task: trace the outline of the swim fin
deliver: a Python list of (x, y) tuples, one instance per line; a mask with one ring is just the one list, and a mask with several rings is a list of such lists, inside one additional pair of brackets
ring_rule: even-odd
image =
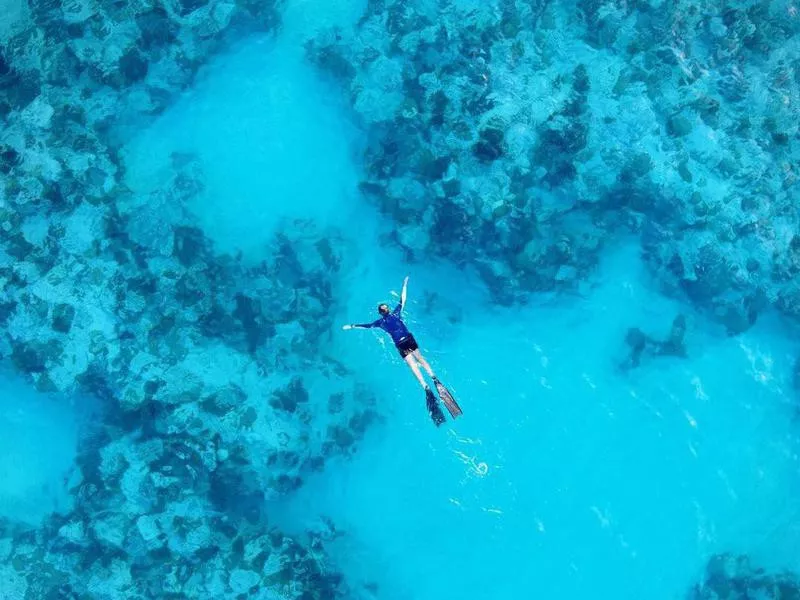
[(445, 417), (433, 392), (430, 388), (426, 388), (426, 403), (427, 409), (435, 425), (438, 427), (446, 421)]
[(433, 380), (436, 386), (439, 395), (452, 417), (454, 419), (463, 414), (462, 410), (448, 389), (440, 382), (438, 378), (434, 377)]

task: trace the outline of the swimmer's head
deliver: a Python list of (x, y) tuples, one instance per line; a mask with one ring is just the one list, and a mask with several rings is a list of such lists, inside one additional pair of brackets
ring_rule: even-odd
[(389, 306), (385, 303), (382, 303), (378, 305), (378, 312), (383, 316), (389, 315), (390, 311)]

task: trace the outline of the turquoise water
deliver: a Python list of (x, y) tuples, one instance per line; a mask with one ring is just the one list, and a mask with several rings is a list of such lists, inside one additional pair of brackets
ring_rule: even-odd
[[(564, 597), (677, 598), (690, 586), (708, 555), (725, 550), (748, 552), (762, 564), (789, 566), (797, 565), (798, 507), (789, 500), (797, 494), (798, 443), (792, 407), (786, 396), (790, 375), (784, 366), (793, 349), (774, 326), (765, 326), (739, 339), (725, 339), (700, 325), (692, 327), (689, 362), (665, 359), (624, 377), (613, 370), (613, 357), (627, 326), (635, 322), (652, 331), (666, 330), (679, 307), (652, 292), (638, 267), (636, 252), (624, 247), (611, 252), (592, 289), (584, 298), (513, 311), (493, 311), (459, 292), (459, 278), (450, 279), (442, 295), (463, 307), (463, 319), (453, 330), (413, 305), (409, 311), (434, 362), (452, 383), (465, 411), (465, 418), (445, 431), (426, 431), (419, 394), (391, 356), (380, 354), (378, 360), (396, 394), (385, 409), (391, 418), (355, 459), (330, 469), (283, 508), (296, 523), (321, 511), (350, 533), (340, 548), (344, 567), (381, 584), (380, 598), (432, 598), (450, 594), (471, 598), (512, 596), (526, 590)], [(354, 341), (352, 353), (377, 353), (376, 339)]]
[[(287, 30), (278, 37), (260, 36), (237, 45), (225, 58), (205, 66), (196, 85), (153, 126), (137, 136), (126, 148), (127, 183), (139, 193), (150, 193), (169, 178), (172, 153), (188, 153), (199, 157), (203, 172), (204, 191), (190, 202), (190, 208), (220, 251), (231, 253), (241, 251), (254, 261), (266, 253), (265, 240), (293, 219), (317, 219), (324, 224), (345, 225), (354, 209), (358, 173), (355, 161), (358, 153), (357, 134), (347, 119), (342, 118), (343, 104), (335, 88), (319, 78), (305, 61), (302, 42), (323, 24), (307, 21), (319, 13), (317, 3), (293, 3), (284, 23)], [(345, 20), (350, 7), (340, 13), (335, 9), (330, 21)]]
[(0, 374), (0, 397), (3, 401), (0, 416), (0, 430), (3, 434), (0, 444), (0, 478), (4, 484), (0, 487), (0, 515), (12, 521), (23, 523), (28, 526), (38, 526), (52, 513), (68, 514), (75, 504), (71, 492), (81, 479), (75, 464), (80, 436), (90, 434), (92, 420), (97, 418), (97, 404), (86, 398), (72, 398), (38, 392), (16, 375), (4, 369)]
[[(327, 457), (323, 469), (303, 473), (300, 489), (264, 501), (266, 523), (300, 540), (321, 522), (330, 522), (341, 535), (325, 543), (326, 569), (342, 574), (350, 597), (395, 600), (515, 598), (603, 598), (664, 600), (682, 598), (702, 577), (709, 558), (718, 553), (744, 554), (766, 570), (800, 570), (800, 402), (794, 385), (798, 326), (770, 309), (748, 330), (734, 337), (684, 298), (666, 294), (643, 262), (640, 240), (626, 234), (605, 242), (597, 267), (568, 293), (530, 293), (527, 304), (500, 306), (474, 268), (425, 253), (412, 259), (391, 240), (397, 225), (359, 193), (368, 128), (350, 109), (346, 93), (307, 61), (303, 44), (329, 26), (353, 27), (363, 12), (362, 4), (289, 2), (277, 33), (247, 36), (200, 68), (195, 82), (164, 113), (130, 136), (121, 153), (126, 188), (141, 200), (172, 183), (176, 155), (196, 158), (201, 188), (187, 200), (188, 218), (210, 239), (216, 252), (238, 257), (250, 267), (271, 257), (276, 233), (300, 230), (309, 220), (344, 249), (315, 346), (310, 353), (341, 365), (347, 381), (368, 391), (380, 416), (351, 451)], [(3, 373), (0, 454), (0, 516), (35, 527), (52, 514), (69, 514), (76, 502), (75, 464), (82, 435), (103, 419), (72, 396), (44, 396), (13, 375)], [(436, 429), (430, 422), (419, 386), (380, 331), (341, 331), (342, 324), (373, 320), (377, 302), (396, 300), (404, 276), (410, 276), (406, 318), (430, 363), (459, 400), (465, 416)], [(666, 338), (675, 317), (685, 315), (687, 357), (647, 356), (635, 370), (619, 368), (629, 353), (625, 336), (635, 327), (656, 338)], [(324, 412), (329, 396), (339, 391), (310, 358), (300, 376), (313, 390), (309, 412)], [(286, 424), (262, 418), (247, 430), (251, 448), (268, 447)], [(250, 586), (230, 584), (184, 595), (190, 598), (234, 597)], [(303, 591), (275, 591), (264, 583), (251, 597), (290, 598)], [(252, 464), (262, 482), (277, 468), (265, 458)], [(125, 587), (87, 597), (130, 598)], [(212, 570), (234, 569), (215, 558), (202, 563)], [(131, 562), (142, 547), (137, 542), (123, 545)], [(121, 435), (116, 422), (105, 429), (109, 440)], [(162, 204), (152, 203), (154, 231)], [(268, 369), (259, 364), (258, 377), (271, 377)], [(158, 434), (180, 437), (186, 431), (170, 430)], [(181, 520), (197, 508), (181, 506)], [(248, 397), (250, 406), (269, 399)]]
[[(439, 430), (430, 426), (419, 388), (380, 333), (335, 331), (329, 349), (379, 395), (379, 409), (388, 421), (371, 431), (355, 458), (331, 460), (323, 473), (270, 511), (284, 528), (298, 533), (324, 515), (346, 534), (332, 549), (335, 564), (379, 598), (500, 598), (531, 594), (540, 597), (678, 598), (696, 581), (709, 555), (724, 551), (748, 553), (762, 565), (800, 568), (800, 509), (790, 500), (800, 492), (799, 449), (791, 386), (794, 345), (777, 319), (730, 339), (684, 306), (657, 293), (642, 266), (634, 239), (608, 248), (601, 268), (576, 297), (543, 297), (520, 309), (495, 308), (473, 273), (458, 271), (433, 259), (412, 265), (376, 240), (391, 227), (356, 199), (358, 131), (328, 85), (299, 62), (290, 30), (274, 40), (251, 40), (211, 65), (194, 91), (130, 147), (132, 182), (165, 149), (200, 153), (209, 190), (192, 208), (210, 236), (225, 250), (239, 249), (257, 258), (259, 244), (282, 219), (309, 218), (343, 228), (360, 255), (344, 276), (339, 323), (371, 320), (376, 302), (397, 296), (403, 275), (411, 275), (408, 320), (439, 375), (452, 386), (465, 411), (464, 418)], [(666, 336), (673, 318), (680, 312), (690, 313), (689, 359), (659, 358), (626, 375), (619, 371), (627, 328), (637, 326), (656, 336)]]

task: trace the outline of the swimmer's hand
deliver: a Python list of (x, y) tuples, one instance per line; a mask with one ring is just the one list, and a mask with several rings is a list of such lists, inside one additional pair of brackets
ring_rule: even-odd
[(353, 328), (353, 326), (349, 324), (342, 326), (343, 331), (344, 330), (349, 330)]

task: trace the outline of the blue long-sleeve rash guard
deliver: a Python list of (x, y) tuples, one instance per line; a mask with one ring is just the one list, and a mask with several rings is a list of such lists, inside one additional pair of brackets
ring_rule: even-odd
[(388, 333), (396, 345), (411, 334), (400, 316), (402, 309), (402, 302), (396, 306), (396, 308), (389, 314), (384, 316), (371, 323), (357, 324), (353, 327), (364, 328), (370, 328), (379, 327)]

